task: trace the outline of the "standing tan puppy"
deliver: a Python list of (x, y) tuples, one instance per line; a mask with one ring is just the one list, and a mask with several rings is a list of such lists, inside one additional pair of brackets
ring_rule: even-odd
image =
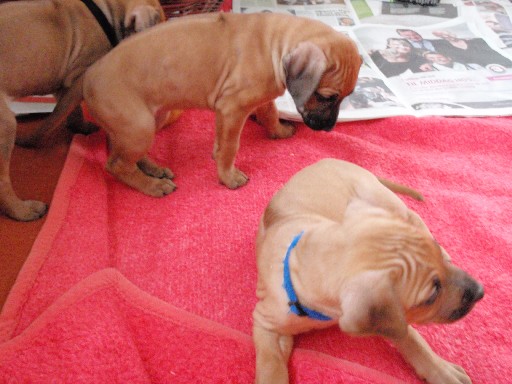
[(0, 5), (0, 211), (17, 220), (26, 221), (37, 219), (46, 213), (46, 204), (33, 200), (22, 201), (14, 192), (9, 174), (10, 159), (16, 136), (16, 121), (14, 113), (8, 108), (8, 101), (13, 98), (37, 94), (55, 94), (58, 101), (53, 113), (44, 122), (34, 137), (23, 143), (34, 145), (50, 131), (60, 129), (72, 111), (75, 124), (81, 124), (82, 76), (88, 67), (107, 52), (120, 40), (132, 32), (138, 32), (164, 20), (165, 16), (158, 0), (41, 0), (39, 1), (17, 1)]
[(325, 159), (300, 171), (274, 196), (263, 215), (257, 236), (258, 302), (255, 308), (253, 337), (256, 349), (256, 383), (288, 384), (287, 364), (292, 350), (293, 335), (337, 324), (343, 331), (356, 336), (381, 335), (391, 340), (421, 378), (432, 384), (467, 384), (472, 382), (462, 368), (446, 361), (433, 352), (424, 339), (408, 324), (429, 322), (448, 323), (459, 319), (468, 313), (475, 303), (483, 297), (483, 287), (460, 269), (451, 264), (447, 252), (438, 245), (419, 216), (408, 208), (392, 191), (408, 194), (420, 200), (420, 194), (405, 187), (377, 178), (369, 172), (353, 164), (333, 159)]
[(351, 40), (323, 23), (303, 18), (274, 14), (258, 14), (246, 15), (221, 13), (181, 18), (156, 27), (121, 44), (87, 71), (84, 82), (84, 98), (93, 117), (109, 133), (111, 152), (106, 169), (126, 184), (152, 196), (163, 196), (173, 191), (172, 172), (153, 163), (147, 156), (163, 113), (170, 109), (207, 108), (216, 111), (216, 136), (213, 150), (220, 182), (233, 189), (246, 184), (249, 178), (234, 165), (241, 132), (247, 117), (254, 112), (258, 121), (267, 129), (271, 137), (285, 138), (293, 135), (293, 127), (279, 122), (274, 100), (288, 88), (306, 124), (314, 129), (331, 130), (338, 118), (340, 101), (354, 90), (361, 62), (356, 46)]

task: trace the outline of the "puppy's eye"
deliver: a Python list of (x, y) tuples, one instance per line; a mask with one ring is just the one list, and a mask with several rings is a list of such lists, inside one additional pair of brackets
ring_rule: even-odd
[(431, 296), (426, 300), (424, 304), (427, 305), (432, 305), (436, 300), (439, 295), (441, 287), (441, 283), (438, 277), (433, 280), (433, 288), (434, 290)]
[(325, 96), (317, 92), (315, 92), (315, 96), (318, 102), (325, 103), (332, 103), (336, 101), (338, 97), (337, 93), (329, 96)]

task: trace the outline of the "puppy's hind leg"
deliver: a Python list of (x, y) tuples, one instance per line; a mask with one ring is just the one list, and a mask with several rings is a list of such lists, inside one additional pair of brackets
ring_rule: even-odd
[(153, 177), (158, 178), (162, 178), (173, 179), (174, 175), (172, 171), (168, 168), (161, 167), (149, 158), (150, 157), (145, 156), (145, 157), (137, 162), (139, 169), (147, 175)]
[(15, 141), (17, 123), (14, 115), (7, 105), (4, 97), (0, 94), (0, 211), (12, 218), (21, 221), (31, 221), (40, 218), (46, 213), (47, 205), (40, 201), (28, 200), (23, 201), (16, 195), (13, 189), (9, 173), (11, 156)]
[(173, 192), (176, 186), (170, 179), (173, 172), (157, 165), (146, 156), (153, 142), (155, 131), (155, 120), (150, 112), (136, 108), (125, 108), (125, 110), (137, 111), (136, 116), (116, 115), (115, 128), (108, 124), (102, 124), (110, 136), (111, 152), (105, 168), (113, 175), (128, 185), (150, 196), (161, 197)]

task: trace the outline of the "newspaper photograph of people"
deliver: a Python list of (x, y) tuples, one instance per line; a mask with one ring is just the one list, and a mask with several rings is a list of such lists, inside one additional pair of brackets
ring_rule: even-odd
[[(504, 0), (442, 0), (437, 6), (424, 6), (398, 1), (360, 0), (233, 0), (233, 11), (241, 13), (268, 12), (278, 12), (316, 19), (349, 36), (357, 43), (364, 61), (355, 91), (342, 102), (339, 121), (377, 118), (400, 115), (487, 116), (512, 115), (512, 3)], [(300, 120), (290, 95), (286, 94), (275, 101), (283, 118)]]

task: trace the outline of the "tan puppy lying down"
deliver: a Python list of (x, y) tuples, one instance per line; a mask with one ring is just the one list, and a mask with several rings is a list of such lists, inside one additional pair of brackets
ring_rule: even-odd
[[(59, 131), (73, 111), (72, 122), (75, 130), (79, 131), (82, 120), (80, 105), (82, 98), (82, 75), (89, 66), (110, 50), (115, 43), (132, 32), (138, 32), (164, 20), (165, 16), (158, 0), (42, 0), (38, 1), (15, 1), (0, 5), (0, 211), (13, 219), (24, 221), (37, 219), (45, 214), (47, 207), (43, 202), (31, 200), (21, 200), (13, 190), (9, 173), (11, 153), (15, 143), (17, 125), (15, 116), (8, 106), (8, 101), (13, 98), (37, 94), (56, 94), (57, 104), (53, 112), (43, 123), (34, 136), (28, 139), (18, 138), (18, 142), (28, 145), (38, 145), (47, 137), (52, 135), (48, 132)], [(99, 14), (105, 18), (104, 28), (95, 17), (92, 10), (95, 6), (99, 8)]]
[(253, 337), (256, 349), (256, 383), (288, 383), (287, 363), (292, 350), (293, 336), (300, 333), (337, 324), (343, 331), (356, 336), (381, 335), (391, 340), (421, 378), (432, 384), (466, 384), (472, 382), (462, 368), (446, 361), (434, 353), (423, 338), (409, 324), (422, 324), (430, 322), (450, 323), (466, 315), (477, 301), (483, 297), (483, 287), (463, 271), (451, 264), (448, 254), (434, 239), (420, 217), (408, 208), (392, 191), (408, 194), (420, 200), (422, 195), (405, 187), (377, 178), (366, 170), (348, 162), (332, 159), (324, 159), (300, 171), (274, 196), (261, 219), (257, 240), (257, 261), (258, 273), (257, 296), (259, 300), (255, 308)]
[(213, 155), (216, 162), (219, 180), (229, 188), (241, 187), (249, 178), (234, 165), (242, 129), (248, 116), (254, 112), (258, 121), (267, 129), (270, 136), (282, 138), (293, 135), (293, 126), (280, 124), (274, 99), (288, 89), (306, 124), (316, 130), (331, 130), (336, 121), (342, 99), (354, 90), (361, 62), (355, 43), (323, 23), (308, 19), (276, 14), (209, 14), (181, 18), (158, 26), (123, 43), (90, 68), (84, 79), (84, 97), (91, 114), (110, 136), (111, 153), (106, 166), (108, 171), (127, 184), (151, 196), (162, 196), (174, 191), (173, 172), (154, 163), (146, 156), (166, 111), (173, 109), (204, 108), (214, 110), (216, 114), (216, 131)]

